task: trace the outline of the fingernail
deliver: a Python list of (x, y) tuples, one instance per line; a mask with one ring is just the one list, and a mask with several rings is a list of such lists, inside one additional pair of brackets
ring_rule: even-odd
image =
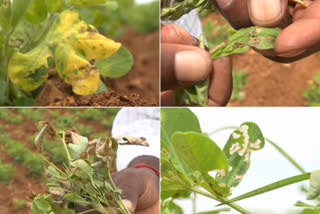
[(217, 3), (221, 9), (222, 9), (230, 5), (231, 4), (233, 0), (216, 0)]
[(281, 5), (281, 0), (249, 0), (249, 8), (250, 16), (253, 22), (256, 24), (262, 25), (269, 24), (276, 21), (280, 18), (282, 11)]
[(284, 57), (288, 58), (297, 56), (302, 54), (307, 50), (305, 49), (301, 49), (299, 50), (295, 50), (282, 54), (280, 54), (277, 56)]
[(209, 57), (205, 56), (206, 55), (198, 51), (182, 51), (175, 54), (175, 75), (177, 80), (181, 83), (195, 83), (199, 82), (203, 80), (209, 75), (210, 71), (210, 66), (212, 69), (212, 63)]

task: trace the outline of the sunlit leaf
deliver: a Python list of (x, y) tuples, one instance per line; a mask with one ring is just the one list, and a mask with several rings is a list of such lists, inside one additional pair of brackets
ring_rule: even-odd
[(250, 159), (252, 151), (259, 150), (263, 148), (265, 143), (264, 138), (260, 129), (255, 123), (248, 122), (243, 124), (231, 134), (223, 150), (228, 160), (229, 166), (230, 166), (225, 175), (218, 174), (216, 177), (219, 182), (223, 183), (231, 188), (237, 186), (241, 181), (243, 177), (246, 173), (250, 165)]
[(63, 0), (47, 0), (45, 1), (48, 11), (52, 13), (56, 12), (62, 9), (64, 5), (65, 1)]
[(12, 0), (11, 7), (11, 25), (14, 29), (19, 22), (25, 14), (26, 12), (33, 0)]
[(107, 59), (98, 60), (95, 62), (95, 66), (99, 69), (101, 75), (106, 76), (112, 78), (117, 78), (123, 76), (129, 72), (132, 68), (133, 64), (133, 57), (128, 50), (122, 47), (115, 54)]

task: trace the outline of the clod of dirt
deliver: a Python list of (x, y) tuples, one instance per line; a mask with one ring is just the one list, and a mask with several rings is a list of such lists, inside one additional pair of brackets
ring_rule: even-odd
[(71, 96), (54, 103), (54, 106), (120, 106), (157, 106), (155, 105), (157, 104), (148, 102), (140, 98), (141, 97), (137, 94), (133, 93), (126, 95), (118, 93), (114, 92), (116, 91), (112, 91), (108, 93), (106, 92), (102, 92), (98, 94), (83, 96)]

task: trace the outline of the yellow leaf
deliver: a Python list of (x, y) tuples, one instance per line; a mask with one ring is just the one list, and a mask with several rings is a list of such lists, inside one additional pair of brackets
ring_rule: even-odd
[(83, 32), (85, 33), (80, 33), (78, 34), (70, 41), (72, 46), (76, 49), (75, 50), (79, 52), (89, 59), (105, 59), (111, 56), (118, 51), (121, 46), (121, 44), (116, 42), (96, 32)]
[(26, 91), (31, 91), (37, 88), (44, 82), (45, 82), (48, 76), (47, 71), (48, 65), (48, 61), (51, 56), (50, 52), (48, 48), (44, 46), (40, 46), (25, 54), (17, 52), (11, 58), (9, 62), (8, 69), (9, 76), (10, 80), (20, 88)]
[(97, 89), (99, 84), (100, 76), (96, 68), (92, 65), (91, 65), (89, 61), (85, 59), (81, 56), (77, 54), (73, 48), (69, 45), (61, 44), (56, 48), (55, 55), (56, 67), (61, 78), (67, 83), (72, 85), (74, 93), (81, 95), (86, 95), (94, 93)]

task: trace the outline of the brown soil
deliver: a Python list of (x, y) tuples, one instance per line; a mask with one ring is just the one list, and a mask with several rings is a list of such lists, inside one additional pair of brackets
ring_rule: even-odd
[[(271, 61), (251, 49), (248, 53), (233, 56), (233, 66), (238, 71), (245, 71), (249, 74), (246, 77), (248, 84), (244, 86), (243, 90), (245, 94), (245, 98), (241, 100), (231, 100), (228, 106), (304, 106), (307, 104), (306, 100), (302, 97), (303, 91), (307, 89), (307, 82), (313, 79), (313, 78), (320, 69), (320, 53), (315, 54), (304, 59), (290, 64), (283, 64)], [(217, 13), (213, 13), (207, 18), (215, 20), (219, 22), (219, 24), (223, 23), (221, 16)]]
[(132, 93), (128, 95), (120, 94), (113, 91), (109, 93), (103, 92), (95, 95), (81, 96), (73, 96), (66, 98), (61, 101), (55, 103), (56, 106), (120, 106), (118, 107), (127, 106), (156, 106), (156, 104), (151, 104), (141, 99), (139, 95), (137, 94)]
[[(114, 91), (109, 94), (104, 93), (96, 95), (83, 96), (80, 98), (72, 93), (72, 88), (63, 82), (57, 74), (51, 74), (39, 93), (36, 98), (36, 104), (39, 106), (53, 106), (64, 105), (77, 106), (81, 105), (90, 106), (150, 106), (159, 105), (159, 32), (155, 32), (147, 35), (142, 35), (137, 33), (130, 27), (125, 30), (122, 38), (116, 40), (119, 42), (131, 52), (134, 58), (134, 65), (132, 70), (125, 76), (117, 79), (113, 79), (104, 77), (102, 78), (110, 91)], [(99, 102), (96, 101), (101, 98)]]

